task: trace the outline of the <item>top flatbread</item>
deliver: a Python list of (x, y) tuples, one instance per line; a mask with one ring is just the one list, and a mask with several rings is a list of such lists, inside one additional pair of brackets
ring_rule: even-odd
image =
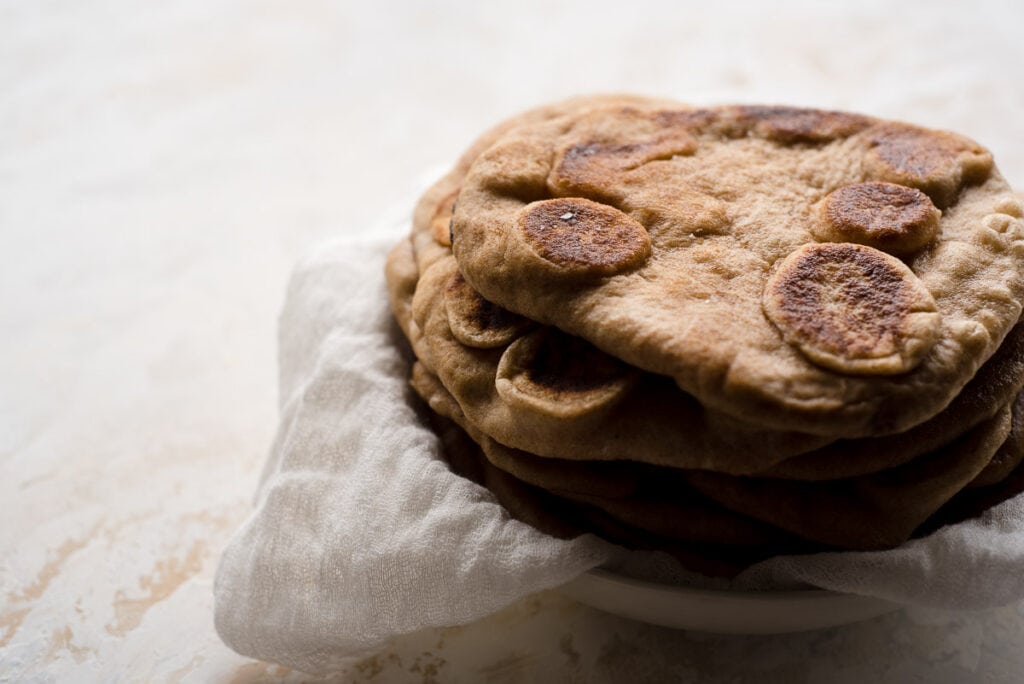
[[(895, 466), (938, 448), (991, 416), (1011, 400), (1024, 382), (1024, 325), (1017, 325), (998, 350), (944, 410), (906, 432), (866, 439), (840, 440), (821, 446), (828, 438), (760, 429), (707, 410), (659, 376), (639, 373), (614, 403), (614, 382), (605, 385), (592, 369), (609, 369), (609, 360), (595, 350), (550, 333), (480, 298), (458, 275), (450, 249), (442, 245), (429, 223), (422, 223), (390, 255), (387, 275), (395, 315), (420, 357), (436, 372), (481, 430), (506, 445), (558, 459), (627, 460), (799, 480), (823, 480), (859, 476)], [(436, 197), (437, 207), (417, 212), (420, 216), (441, 217), (447, 226), (453, 193), (429, 191), (425, 197)], [(418, 317), (413, 311), (414, 292), (419, 304)], [(531, 355), (528, 348), (546, 339)], [(531, 359), (544, 362), (532, 369)], [(518, 367), (528, 373), (507, 372)], [(541, 384), (528, 382), (534, 374)], [(561, 338), (567, 345), (550, 344)], [(417, 262), (425, 269), (421, 279)]]
[(506, 129), (467, 155), (446, 182), (455, 211), (438, 219), (434, 238), (447, 222), (454, 252), (466, 282), (496, 305), (580, 337), (631, 365), (669, 377), (706, 406), (768, 428), (850, 438), (899, 433), (937, 414), (988, 359), (1020, 316), (1024, 287), (1024, 210), (981, 146), (960, 136), (857, 115), (786, 108), (731, 107), (699, 109), (633, 100), (626, 104), (583, 101)]
[[(451, 255), (434, 259), (417, 283), (404, 283), (400, 273), (416, 278), (410, 242), (397, 245), (388, 263), (394, 310), (403, 322), (418, 357), (431, 368), (477, 428), (505, 445), (555, 459), (628, 460), (684, 468), (807, 480), (834, 479), (865, 474), (902, 464), (937, 448), (986, 419), (1010, 401), (1024, 380), (1024, 326), (1019, 326), (951, 404), (933, 418), (904, 433), (860, 440), (839, 440), (823, 446), (821, 437), (757, 428), (704, 409), (661, 376), (627, 371), (617, 376), (615, 360), (550, 328), (526, 327), (520, 319), (479, 300), (474, 307), (464, 306), (458, 273)], [(472, 309), (473, 316), (453, 315), (453, 303), (457, 310)]]

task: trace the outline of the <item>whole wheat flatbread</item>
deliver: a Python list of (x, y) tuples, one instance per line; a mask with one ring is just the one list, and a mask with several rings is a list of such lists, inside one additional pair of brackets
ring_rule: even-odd
[[(585, 102), (568, 114), (513, 127), (472, 161), (457, 193), (450, 226), (454, 252), (464, 279), (490, 302), (582, 338), (629, 365), (670, 377), (705, 406), (775, 430), (853, 438), (902, 432), (940, 412), (994, 352), (1020, 316), (1024, 292), (1024, 209), (981, 146), (961, 136), (857, 115), (788, 108), (728, 107), (705, 109), (634, 103), (601, 107)], [(865, 218), (893, 187), (898, 208), (881, 228)]]

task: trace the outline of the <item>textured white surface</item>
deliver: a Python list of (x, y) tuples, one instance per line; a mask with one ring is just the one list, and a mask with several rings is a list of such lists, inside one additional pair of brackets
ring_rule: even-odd
[[(449, 161), (478, 131), (509, 113), (568, 93), (626, 89), (699, 102), (764, 101), (839, 107), (958, 130), (989, 146), (1010, 182), (1024, 186), (1023, 8), (1016, 2), (807, 3), (625, 3), (398, 4), (217, 0), (141, 3), (124, 0), (20, 2), (0, 0), (0, 517), (0, 681), (302, 681), (302, 676), (236, 656), (213, 634), (210, 581), (219, 551), (246, 511), (276, 423), (275, 321), (290, 266), (307, 247), (327, 237), (363, 231), (416, 187), (423, 169)], [(670, 676), (708, 681), (1017, 681), (1024, 668), (1024, 615), (1019, 605), (977, 614), (902, 613), (848, 628), (761, 640), (669, 632), (610, 618), (545, 593), (468, 627), (417, 634), (339, 674), (341, 681), (657, 681)]]

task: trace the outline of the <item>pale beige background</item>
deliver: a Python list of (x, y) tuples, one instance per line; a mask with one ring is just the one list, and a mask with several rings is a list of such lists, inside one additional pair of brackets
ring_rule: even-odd
[[(992, 148), (1006, 176), (1024, 186), (1024, 11), (1018, 2), (696, 3), (408, 3), (181, 0), (177, 2), (0, 0), (0, 682), (97, 681), (305, 681), (303, 675), (238, 656), (221, 645), (212, 629), (211, 581), (219, 551), (244, 515), (276, 423), (275, 319), (290, 266), (306, 248), (326, 238), (365, 231), (404, 212), (411, 192), (489, 123), (532, 104), (574, 93), (627, 89), (697, 102), (783, 102), (845, 108), (960, 130)], [(1024, 605), (977, 614), (901, 613), (847, 628), (802, 635), (745, 639), (671, 632), (611, 618), (546, 593), (474, 625), (404, 637), (379, 656), (354, 662), (338, 681), (415, 682), (645, 681), (1012, 682), (1024, 671)]]

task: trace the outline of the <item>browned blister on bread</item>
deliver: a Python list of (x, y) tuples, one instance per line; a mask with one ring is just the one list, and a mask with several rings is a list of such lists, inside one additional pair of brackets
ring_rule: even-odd
[(993, 168), (993, 160), (989, 152), (971, 140), (949, 132), (929, 130), (901, 123), (887, 122), (876, 126), (867, 133), (871, 148), (866, 160), (866, 168), (875, 179), (898, 183), (920, 189), (930, 196), (938, 208), (944, 208), (954, 203), (962, 188), (967, 185), (976, 185), (986, 181)]
[(897, 259), (873, 248), (850, 243), (809, 244), (784, 259), (766, 284), (763, 301), (765, 313), (789, 343), (795, 345), (814, 363), (842, 373), (891, 375), (906, 372), (920, 363), (938, 337), (941, 318), (931, 295), (907, 266)]
[(637, 266), (650, 255), (650, 242), (644, 227), (630, 216), (609, 206), (581, 198), (563, 198), (536, 202), (524, 207), (517, 220), (517, 224), (526, 243), (546, 265), (550, 264), (557, 272), (580, 276), (601, 277), (624, 271)]
[(941, 214), (926, 194), (916, 189), (892, 183), (866, 182), (843, 186), (829, 194), (822, 204), (818, 221), (812, 225), (812, 233), (818, 241), (849, 242), (867, 245), (898, 256), (914, 254), (931, 242), (938, 232)]
[(455, 272), (448, 280), (444, 290), (444, 304), (448, 320), (452, 333), (459, 342), (470, 347), (486, 349), (505, 346), (535, 325), (531, 321), (508, 311), (486, 300), (471, 288), (459, 272)]
[(552, 169), (547, 178), (547, 185), (555, 196), (583, 195), (598, 199), (613, 201), (622, 197), (615, 191), (619, 180), (631, 171), (651, 162), (695, 154), (698, 146), (696, 138), (677, 120), (668, 120), (657, 112), (631, 107), (595, 109), (574, 122), (571, 141), (556, 151)]
[(603, 353), (581, 339), (568, 336), (554, 328), (544, 327), (518, 339), (506, 348), (498, 365), (495, 384), (499, 396), (511, 405), (557, 417), (570, 417), (607, 410), (623, 397), (636, 380), (636, 372), (613, 357)]
[(800, 143), (819, 144), (850, 136), (870, 126), (873, 121), (868, 117), (852, 113), (782, 106), (740, 106), (733, 109), (740, 124), (740, 131), (750, 131), (759, 136), (785, 144), (796, 144)]

